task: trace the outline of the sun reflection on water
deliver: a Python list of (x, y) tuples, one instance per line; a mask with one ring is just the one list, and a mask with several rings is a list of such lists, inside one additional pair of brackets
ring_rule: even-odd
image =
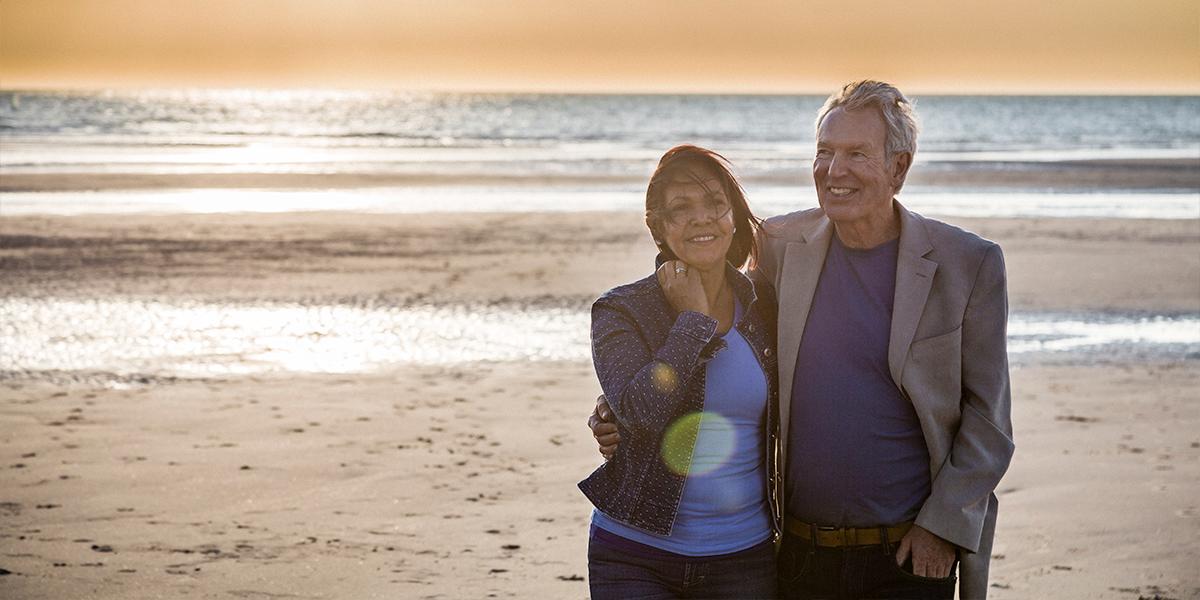
[(493, 307), (390, 307), (370, 308), (336, 305), (311, 306), (285, 303), (220, 304), (126, 300), (80, 301), (11, 298), (0, 300), (5, 351), (0, 355), (0, 371), (91, 370), (118, 373), (147, 373), (189, 376), (275, 372), (349, 373), (372, 371), (398, 364), (453, 364), (480, 361), (554, 360), (587, 360), (587, 316), (579, 311), (556, 308), (497, 309)]
[[(491, 361), (586, 361), (590, 360), (589, 313), (576, 308), (509, 305), (372, 306), (335, 304), (321, 305), (273, 302), (233, 303), (123, 299), (74, 300), (13, 297), (0, 299), (0, 372), (89, 371), (117, 374), (195, 377), (282, 372), (317, 373), (357, 373), (383, 370), (402, 364), (443, 365)], [(1009, 323), (1009, 353), (1018, 361), (1109, 359), (1113, 357), (1182, 359), (1200, 357), (1200, 315), (1168, 316), (1120, 316), (1097, 314), (1015, 313)], [(679, 386), (677, 373), (660, 363), (653, 372), (653, 384), (665, 394)]]

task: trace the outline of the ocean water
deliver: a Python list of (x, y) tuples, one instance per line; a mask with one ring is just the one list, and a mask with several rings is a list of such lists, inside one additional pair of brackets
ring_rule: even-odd
[[(0, 173), (114, 172), (132, 173), (391, 173), (408, 175), (529, 177), (646, 178), (664, 149), (681, 141), (703, 144), (726, 154), (746, 177), (790, 177), (809, 168), (814, 115), (824, 98), (816, 96), (454, 94), (331, 91), (167, 90), (138, 92), (0, 92)], [(1200, 164), (1200, 97), (932, 96), (915, 98), (922, 124), (918, 162), (1054, 162), (1109, 158), (1195, 158)]]
[[(757, 211), (766, 216), (815, 205), (815, 195), (802, 176), (810, 170), (813, 116), (824, 98), (816, 96), (453, 94), (335, 91), (166, 90), (137, 92), (0, 92), (0, 174), (294, 174), (385, 175), (412, 178), (413, 185), (389, 189), (346, 187), (292, 189), (252, 190), (172, 190), (168, 192), (11, 192), (0, 195), (4, 214), (333, 210), (384, 212), (595, 210), (639, 210), (645, 182), (662, 152), (675, 143), (690, 142), (712, 147), (732, 159)], [(1194, 161), (1200, 172), (1200, 97), (932, 96), (915, 99), (923, 122), (917, 161), (945, 171), (966, 164), (997, 169), (1079, 168), (1077, 161), (1124, 159)], [(941, 216), (993, 216), (1149, 218), (1200, 218), (1200, 189), (1005, 189), (924, 188), (913, 185), (902, 199), (914, 209)]]

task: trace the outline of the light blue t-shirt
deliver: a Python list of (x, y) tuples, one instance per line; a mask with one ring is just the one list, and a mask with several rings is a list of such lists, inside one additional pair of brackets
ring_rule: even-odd
[[(670, 536), (660, 536), (620, 523), (594, 509), (592, 519), (593, 525), (631, 540), (674, 553), (691, 556), (707, 556), (731, 553), (752, 547), (771, 537), (764, 459), (764, 439), (768, 389), (765, 377), (752, 349), (735, 327), (724, 335), (726, 347), (706, 364), (705, 401), (693, 454), (676, 519)], [(741, 320), (742, 306), (735, 305), (735, 323)], [(670, 433), (664, 436), (664, 443), (669, 443)]]

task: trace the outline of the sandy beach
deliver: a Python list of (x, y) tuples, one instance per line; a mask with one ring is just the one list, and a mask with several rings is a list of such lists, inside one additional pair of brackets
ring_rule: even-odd
[[(484, 598), (586, 598), (586, 530), (590, 506), (574, 485), (600, 460), (584, 423), (598, 388), (589, 363), (543, 361), (434, 366), (400, 365), (381, 372), (346, 375), (287, 374), (144, 381), (9, 372), (0, 383), (0, 598)], [(191, 298), (208, 302), (287, 301), (337, 304), (369, 301), (405, 306), (506, 304), (584, 308), (600, 291), (648, 273), (654, 251), (638, 215), (625, 213), (524, 213), (457, 215), (384, 215), (297, 213), (264, 215), (9, 216), (0, 218), (0, 296), (35, 298)], [(1200, 596), (1200, 413), (1197, 357), (1152, 362), (1018, 366), (1013, 373), (1016, 458), (1000, 489), (1001, 511), (992, 572), (993, 598), (1188, 598)], [(1013, 310), (1200, 314), (1200, 220), (960, 219), (952, 222), (997, 241), (1005, 248)]]

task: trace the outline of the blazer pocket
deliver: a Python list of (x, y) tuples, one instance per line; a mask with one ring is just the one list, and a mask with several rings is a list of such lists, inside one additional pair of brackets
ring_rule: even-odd
[(910, 355), (915, 360), (921, 357), (939, 356), (951, 351), (957, 353), (961, 352), (961, 340), (962, 328), (960, 327), (948, 332), (914, 341), (910, 347)]
[(902, 377), (904, 390), (918, 407), (938, 413), (946, 412), (938, 417), (955, 419), (961, 397), (961, 367), (962, 363), (961, 348), (961, 327), (952, 331), (916, 341), (910, 347), (909, 355)]

